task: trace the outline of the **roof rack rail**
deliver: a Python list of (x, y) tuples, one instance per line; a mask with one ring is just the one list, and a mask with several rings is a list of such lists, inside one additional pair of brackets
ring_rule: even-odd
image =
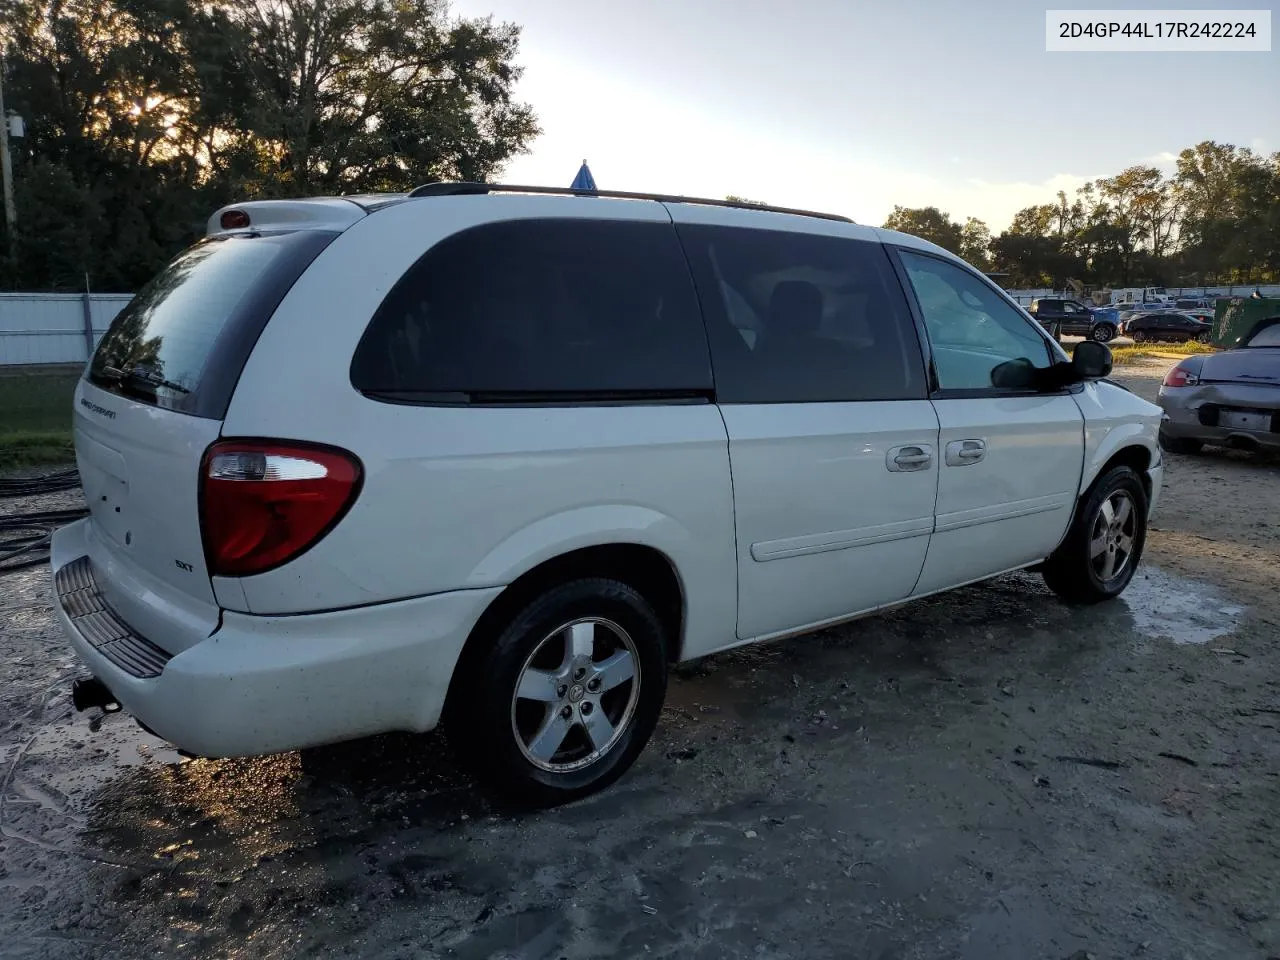
[(762, 204), (746, 201), (724, 200), (652, 193), (605, 190), (586, 190), (567, 188), (456, 181), (440, 181), (421, 185), (409, 192), (408, 198), (471, 195), (482, 195), (492, 193), (524, 193), (565, 196), (599, 197), (603, 198), (645, 200), (667, 203), (683, 203), (730, 208), (759, 210), (852, 223), (851, 219), (842, 215)]

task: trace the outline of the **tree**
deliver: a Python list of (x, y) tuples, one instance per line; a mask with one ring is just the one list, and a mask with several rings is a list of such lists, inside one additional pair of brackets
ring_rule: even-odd
[(1015, 214), (1009, 229), (991, 241), (989, 245), (996, 268), (1009, 275), (1009, 283), (1016, 286), (1039, 287), (1057, 287), (1065, 283), (1066, 278), (1078, 272), (1077, 260), (1069, 251), (1063, 231), (1065, 226), (1063, 208), (1065, 197), (1060, 195), (1060, 205), (1044, 204), (1024, 208)]
[(1054, 222), (1059, 210), (1051, 204), (1042, 204), (1021, 209), (1015, 215), (1009, 229), (1009, 233), (1040, 237), (1048, 237), (1053, 231)]
[(1131, 278), (1134, 253), (1142, 242), (1153, 240), (1152, 223), (1164, 217), (1166, 205), (1162, 199), (1163, 179), (1159, 169), (1152, 167), (1134, 166), (1113, 177), (1096, 180), (1096, 184), (1104, 209), (1104, 217), (1114, 229), (1114, 235), (1119, 242), (1121, 258), (1121, 286), (1127, 286)]
[(970, 216), (962, 227), (959, 255), (973, 266), (984, 271), (990, 271), (990, 253), (991, 233), (984, 221)]
[(1008, 274), (1007, 286), (1035, 288), (1061, 286), (1070, 272), (1064, 261), (1062, 245), (1057, 237), (1015, 231), (1011, 228), (992, 240), (990, 246), (995, 269)]
[(294, 193), (390, 191), (433, 179), (484, 180), (539, 132), (530, 108), (513, 100), (513, 87), (521, 72), (514, 64), (519, 28), (487, 19), (450, 21), (444, 0), (226, 0), (229, 19), (245, 35), (256, 100), (245, 126), (258, 139), (273, 144), (281, 172), (281, 186)]
[(199, 235), (210, 211), (235, 198), (405, 189), (436, 178), (487, 180), (539, 133), (532, 110), (514, 99), (519, 28), (486, 20), (453, 20), (441, 0), (0, 0), (0, 47), (7, 53), (6, 102), (27, 117), (29, 133), (20, 150), (16, 195), (21, 223), (41, 226), (22, 235), (16, 273), (0, 277), (0, 284), (37, 289), (81, 289), (87, 272), (95, 289), (135, 290), (178, 250)]
[(895, 206), (884, 224), (885, 228), (907, 233), (932, 242), (956, 254), (961, 254), (963, 228), (937, 207), (911, 208)]
[(1264, 159), (1245, 148), (1205, 141), (1180, 153), (1174, 189), (1183, 206), (1181, 268), (1192, 275), (1206, 280), (1257, 282), (1280, 277), (1280, 153)]

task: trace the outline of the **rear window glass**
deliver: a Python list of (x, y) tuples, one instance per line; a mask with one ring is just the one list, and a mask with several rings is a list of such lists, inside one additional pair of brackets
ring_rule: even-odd
[(180, 254), (130, 301), (112, 323), (97, 348), (87, 374), (91, 383), (156, 406), (213, 417), (222, 416), (239, 373), (265, 323), (293, 282), (335, 234), (316, 231), (295, 232), (206, 239)]
[(376, 397), (407, 402), (484, 403), (709, 396), (712, 388), (709, 352), (691, 277), (674, 231), (669, 224), (573, 219), (530, 219), (484, 224), (453, 235), (427, 251), (392, 289), (371, 321), (353, 357), (351, 376), (354, 387)]

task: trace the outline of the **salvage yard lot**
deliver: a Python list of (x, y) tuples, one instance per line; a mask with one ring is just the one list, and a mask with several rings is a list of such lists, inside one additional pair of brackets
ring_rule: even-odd
[[(7, 958), (186, 956), (553, 958), (559, 957), (994, 958), (1260, 958), (1279, 956), (1280, 796), (1280, 472), (1275, 461), (1219, 451), (1194, 458), (1167, 456), (1166, 486), (1140, 574), (1122, 600), (1093, 609), (1066, 609), (1030, 574), (1008, 577), (810, 637), (724, 654), (679, 670), (654, 744), (615, 788), (549, 814), (519, 815), (495, 807), (453, 771), (442, 739), (399, 737), (257, 760), (185, 762), (120, 715), (94, 724), (71, 710), (68, 681), (79, 672), (53, 621), (47, 572), (34, 570), (0, 580), (0, 952)], [(1151, 399), (1169, 362), (1133, 362), (1116, 377)], [(0, 510), (35, 507), (0, 500)], [(41, 508), (73, 505), (53, 496)]]

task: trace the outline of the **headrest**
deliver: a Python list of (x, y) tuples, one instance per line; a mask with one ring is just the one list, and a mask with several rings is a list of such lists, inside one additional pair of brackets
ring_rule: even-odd
[(821, 291), (811, 283), (803, 281), (783, 281), (775, 287), (770, 301), (768, 330), (772, 337), (786, 337), (809, 336), (817, 331), (821, 322), (824, 303)]

